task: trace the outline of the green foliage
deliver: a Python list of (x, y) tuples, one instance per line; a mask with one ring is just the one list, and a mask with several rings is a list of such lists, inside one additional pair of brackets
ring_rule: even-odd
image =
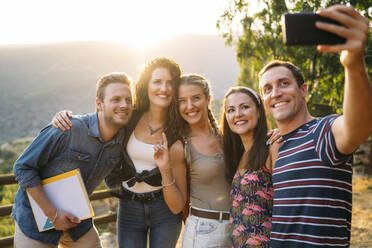
[[(1, 198), (1, 206), (13, 204), (15, 194), (18, 187), (18, 185), (7, 185), (3, 187), (2, 188), (0, 192)], [(12, 217), (10, 216), (5, 216), (0, 218), (0, 237), (10, 236), (14, 234), (14, 221)]]
[(103, 180), (97, 187), (95, 190), (95, 191), (104, 190), (108, 189), (105, 184)]
[[(15, 194), (18, 187), (19, 186), (15, 184), (13, 185), (8, 185), (4, 186), (0, 192), (1, 196), (1, 206), (13, 204)], [(8, 216), (0, 218), (0, 237), (9, 236), (10, 236), (14, 234), (14, 221), (12, 217), (11, 216)]]
[[(258, 91), (258, 73), (263, 66), (270, 61), (276, 59), (290, 61), (296, 65), (302, 70), (306, 82), (309, 86), (309, 93), (308, 97), (309, 109), (312, 114), (319, 116), (335, 111), (342, 113), (344, 74), (343, 66), (339, 63), (339, 54), (333, 54), (319, 53), (315, 47), (287, 47), (282, 43), (281, 16), (287, 12), (295, 12), (314, 11), (336, 4), (343, 4), (352, 5), (364, 15), (371, 20), (372, 10), (372, 0), (355, 0), (351, 1), (333, 0), (309, 0), (305, 1), (293, 0), (230, 0), (230, 6), (224, 13), (218, 21), (217, 26), (225, 40), (227, 44), (235, 47), (237, 52), (237, 59), (240, 65), (241, 73), (238, 80), (238, 84), (242, 85), (246, 85)], [(369, 32), (369, 40), (366, 50), (366, 64), (370, 77), (372, 76), (372, 49), (371, 32)], [(258, 6), (262, 8), (255, 13), (249, 13), (250, 6)], [(324, 106), (319, 109), (318, 106)]]
[(13, 204), (15, 195), (18, 188), (18, 185), (16, 184), (12, 184), (14, 185), (8, 185), (4, 186), (1, 193), (2, 193), (1, 205), (6, 205)]
[(11, 158), (15, 157), (16, 154), (12, 151), (8, 150), (2, 150), (1, 148), (0, 153), (0, 159), (6, 160), (13, 159)]
[(0, 149), (0, 174), (7, 174), (12, 173), (13, 165), (17, 157), (17, 155), (14, 151), (7, 149), (3, 148), (5, 149)]
[[(32, 140), (32, 138), (23, 138), (25, 139), (20, 139), (12, 141), (6, 144), (3, 144), (0, 149), (0, 174), (8, 174), (13, 173), (13, 167), (14, 163), (18, 157), (23, 151), (30, 143)], [(1, 192), (0, 190), (0, 194), (1, 196)]]
[(10, 216), (6, 216), (8, 217), (2, 217), (0, 220), (0, 237), (12, 236), (14, 233), (14, 221), (12, 217)]
[(105, 224), (104, 224), (97, 226), (96, 227), (99, 234), (100, 235), (101, 235), (106, 232), (107, 232), (111, 231), (109, 229), (109, 223)]
[(0, 162), (0, 173), (2, 174), (6, 174), (13, 173), (13, 165), (15, 161), (15, 159), (11, 159), (7, 160)]

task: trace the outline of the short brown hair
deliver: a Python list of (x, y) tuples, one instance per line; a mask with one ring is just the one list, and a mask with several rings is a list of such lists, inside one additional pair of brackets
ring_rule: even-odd
[(112, 72), (101, 77), (98, 81), (96, 87), (96, 98), (103, 102), (103, 100), (105, 96), (104, 94), (106, 86), (112, 83), (121, 83), (126, 85), (130, 88), (131, 88), (132, 82), (131, 78), (125, 73), (123, 72)]
[(295, 78), (297, 83), (299, 87), (303, 84), (304, 84), (304, 80), (303, 76), (298, 67), (297, 67), (293, 64), (287, 61), (275, 60), (274, 60), (265, 65), (258, 74), (260, 82), (264, 73), (268, 71), (270, 69), (274, 67), (282, 66), (285, 67), (290, 70)]

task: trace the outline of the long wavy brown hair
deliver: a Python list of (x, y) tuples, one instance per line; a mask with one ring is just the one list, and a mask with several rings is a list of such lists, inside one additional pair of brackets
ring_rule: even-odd
[[(143, 68), (135, 85), (134, 92), (134, 114), (140, 116), (149, 109), (150, 103), (148, 93), (148, 87), (153, 71), (158, 68), (163, 68), (167, 69), (170, 73), (172, 79), (171, 83), (173, 91), (177, 93), (179, 86), (181, 73), (181, 69), (179, 65), (173, 59), (166, 57), (158, 57), (147, 62)], [(168, 140), (168, 144), (171, 145), (177, 138), (177, 127), (170, 124), (170, 120), (174, 119), (177, 114), (176, 105), (175, 94), (174, 94), (167, 112), (164, 129), (164, 131), (167, 136)], [(131, 118), (135, 121), (136, 118)]]
[(256, 105), (259, 116), (258, 119), (257, 124), (254, 130), (253, 140), (253, 144), (248, 154), (247, 162), (244, 166), (244, 168), (256, 171), (260, 169), (265, 163), (269, 154), (269, 148), (266, 144), (268, 128), (264, 107), (260, 98), (253, 90), (247, 87), (241, 87), (239, 86), (230, 88), (224, 97), (224, 102), (223, 113), (221, 121), (221, 126), (223, 141), (223, 145), (226, 167), (225, 171), (227, 180), (231, 182), (238, 168), (241, 159), (245, 151), (240, 136), (232, 131), (229, 126), (226, 117), (226, 101), (229, 96), (235, 93), (244, 93), (250, 97)]

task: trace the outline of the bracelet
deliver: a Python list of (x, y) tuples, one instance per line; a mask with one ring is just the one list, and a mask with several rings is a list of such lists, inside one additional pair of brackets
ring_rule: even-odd
[(58, 210), (57, 208), (56, 213), (54, 219), (50, 221), (53, 223), (56, 221), (58, 214)]
[(171, 183), (167, 184), (163, 184), (163, 182), (161, 182), (161, 183), (163, 187), (167, 187), (173, 185), (175, 183), (175, 179), (173, 179), (173, 181)]
[(168, 170), (172, 168), (172, 166), (168, 166), (168, 167), (160, 169), (159, 167), (159, 170), (163, 171)]

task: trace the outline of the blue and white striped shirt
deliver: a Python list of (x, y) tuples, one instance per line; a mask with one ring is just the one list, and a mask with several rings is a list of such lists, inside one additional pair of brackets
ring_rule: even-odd
[(317, 118), (303, 125), (290, 133), (283, 136), (284, 142), (279, 151), (272, 178), (274, 187), (274, 204), (272, 220), (271, 247), (284, 247), (288, 248), (295, 247), (349, 247), (352, 207), (352, 155), (344, 155), (337, 151), (333, 135), (331, 131), (331, 125), (338, 116), (332, 115), (321, 118)]

